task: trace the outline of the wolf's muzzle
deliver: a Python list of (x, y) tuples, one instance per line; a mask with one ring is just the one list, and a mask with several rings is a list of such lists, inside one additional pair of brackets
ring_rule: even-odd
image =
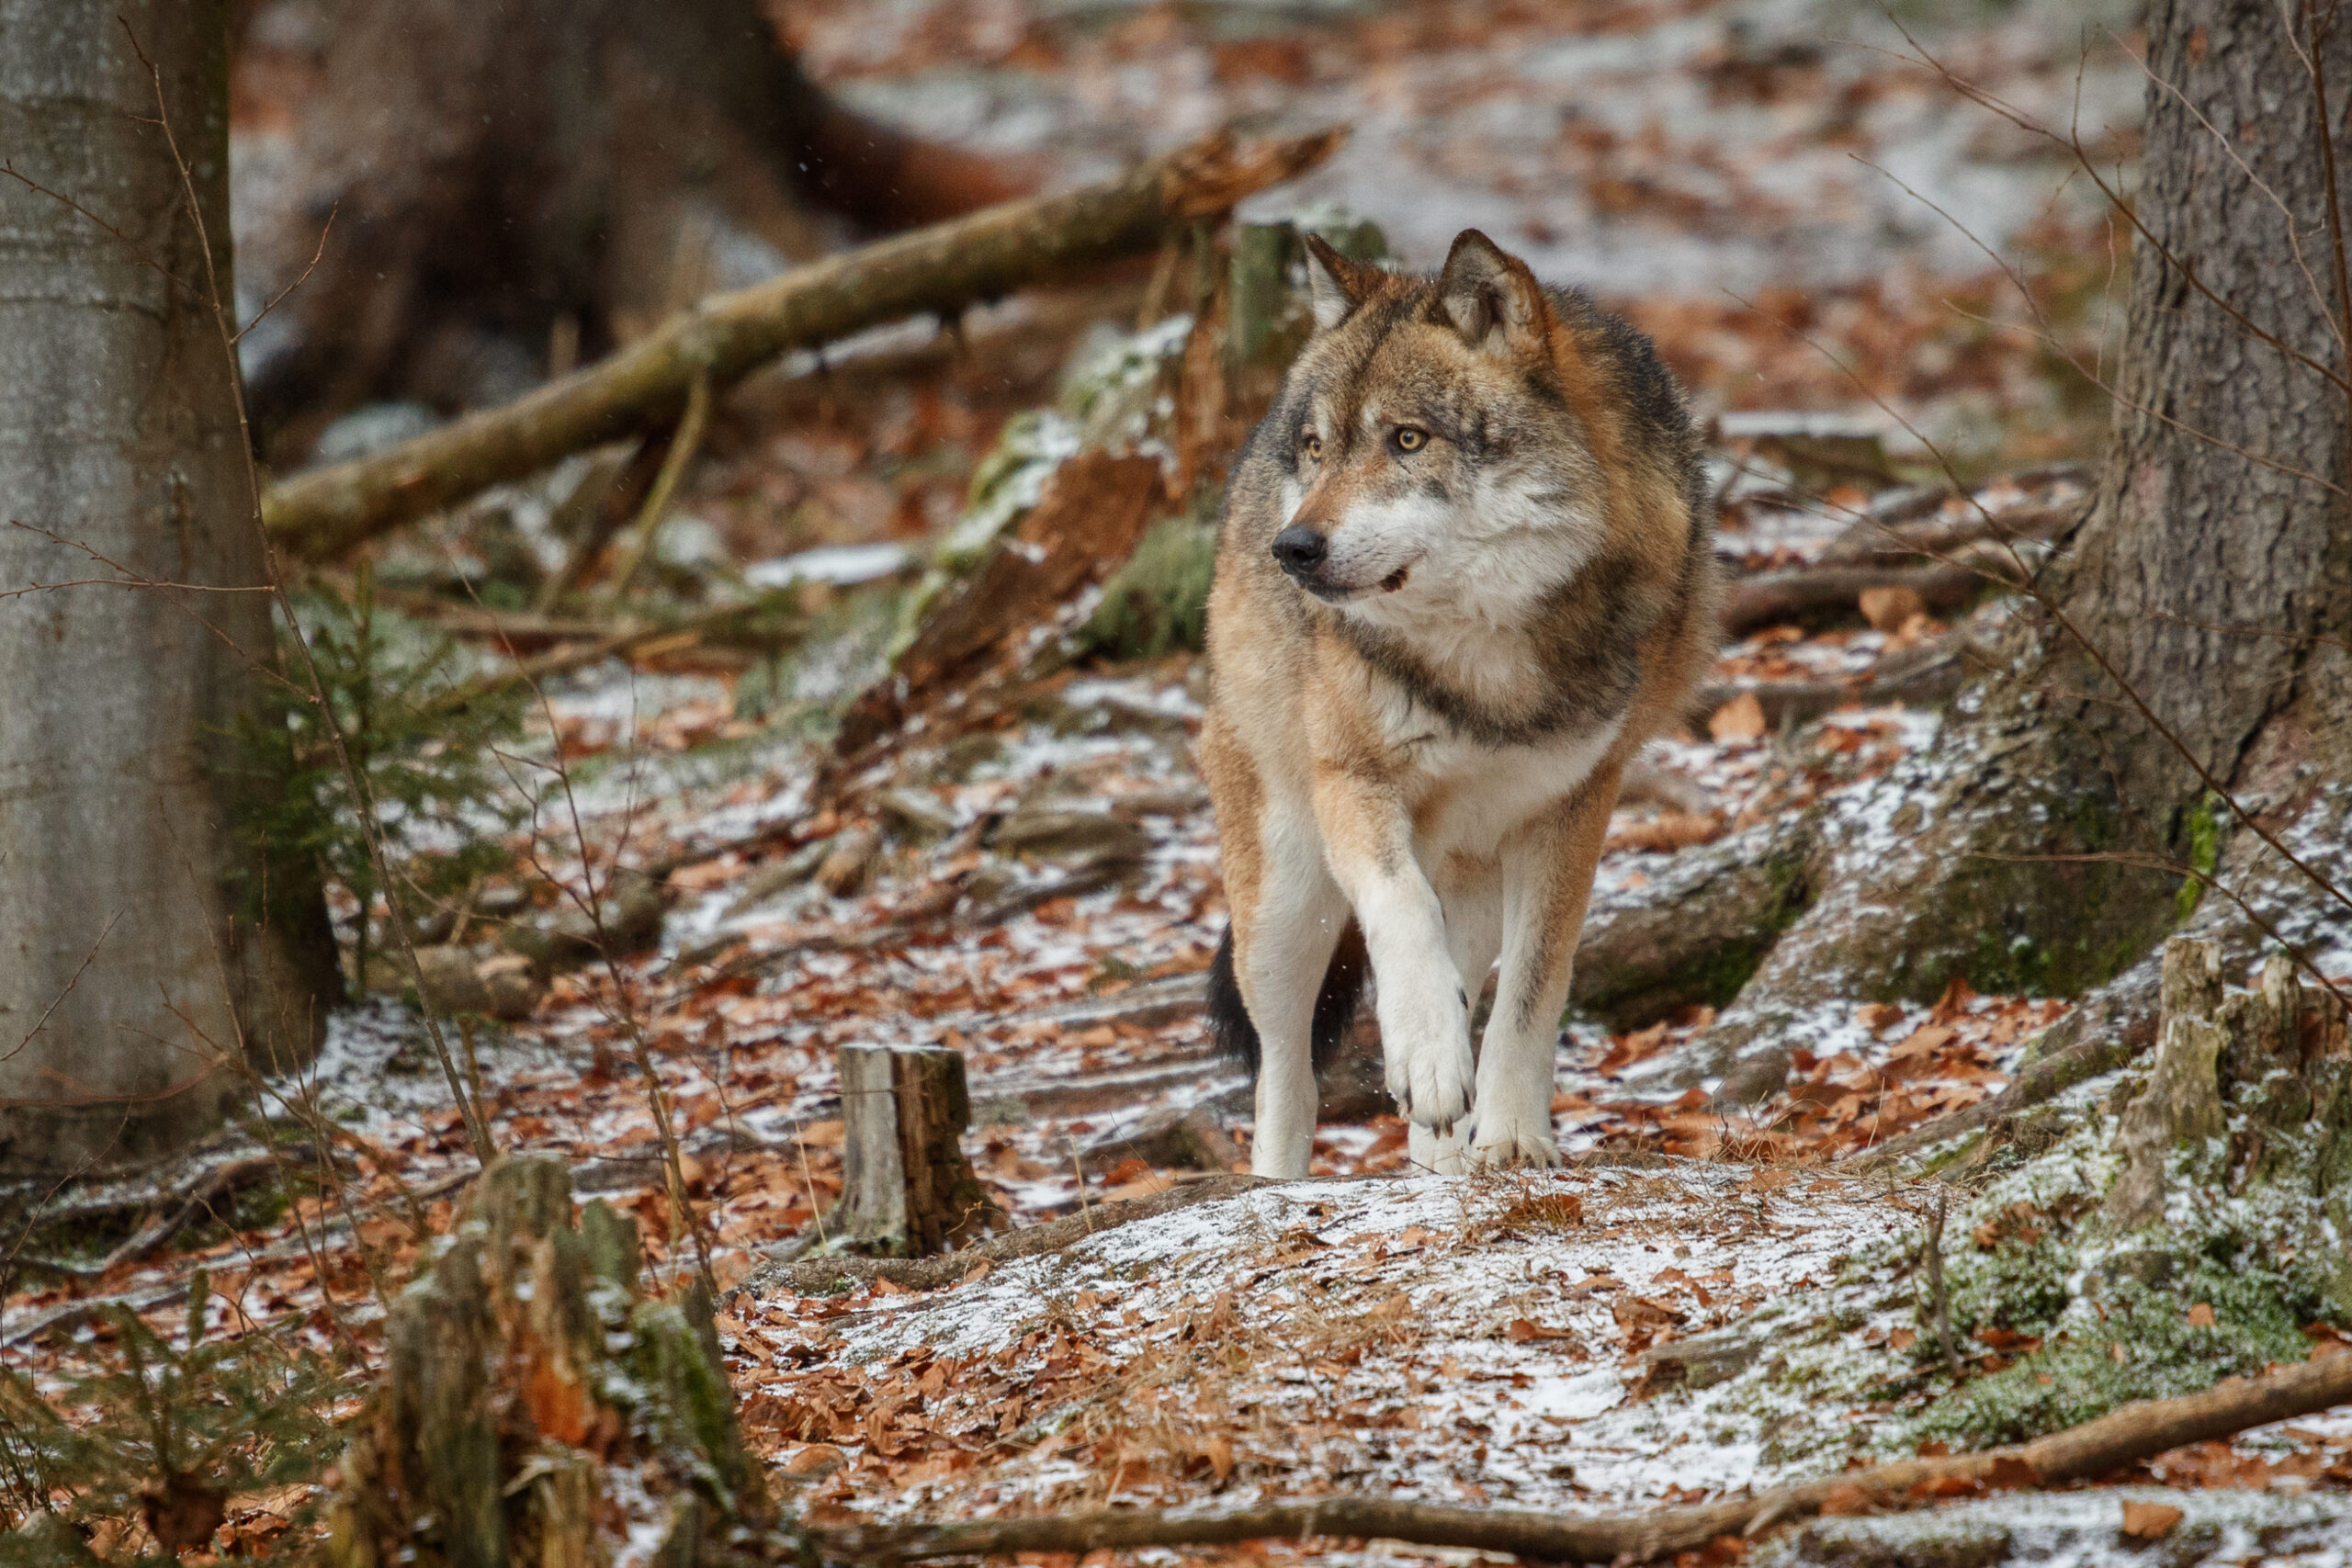
[(1281, 531), (1272, 542), (1272, 553), (1286, 574), (1304, 584), (1319, 570), (1328, 558), (1329, 545), (1325, 535), (1312, 528), (1301, 525), (1293, 525)]

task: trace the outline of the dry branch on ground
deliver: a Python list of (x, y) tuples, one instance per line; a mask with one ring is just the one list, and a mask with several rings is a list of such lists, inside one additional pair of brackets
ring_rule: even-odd
[(865, 1527), (822, 1533), (826, 1551), (846, 1558), (891, 1562), (958, 1556), (1221, 1543), (1272, 1538), (1373, 1538), (1451, 1548), (1504, 1551), (1539, 1561), (1572, 1562), (1641, 1562), (1707, 1545), (1723, 1536), (1753, 1537), (1777, 1524), (1821, 1512), (1894, 1511), (1986, 1491), (2094, 1479), (2170, 1450), (2352, 1402), (2352, 1355), (2339, 1354), (2183, 1397), (2128, 1405), (2097, 1420), (2029, 1443), (1978, 1453), (1892, 1462), (1738, 1500), (1610, 1518), (1462, 1507), (1346, 1495), (1214, 1514), (1126, 1510), (970, 1522)]
[(1144, 164), (1120, 179), (1067, 193), (1013, 202), (832, 256), (751, 288), (709, 299), (601, 363), (548, 383), (508, 406), (474, 414), (384, 452), (284, 479), (264, 497), (265, 520), (284, 548), (310, 558), (330, 558), (383, 531), (498, 483), (527, 477), (570, 453), (678, 419), (697, 379), (707, 379), (715, 395), (762, 365), (793, 349), (816, 346), (875, 325), (925, 312), (946, 316), (1023, 288), (1151, 250), (1196, 221), (1228, 210), (1246, 197), (1312, 168), (1340, 144), (1340, 133), (1243, 147), (1223, 133)]

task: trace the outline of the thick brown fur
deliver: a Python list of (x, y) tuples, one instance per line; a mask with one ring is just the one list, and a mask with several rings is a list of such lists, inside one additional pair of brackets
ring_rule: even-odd
[[(1440, 1167), (1556, 1158), (1550, 1128), (1551, 1060), (1570, 963), (1621, 771), (1642, 743), (1673, 720), (1714, 647), (1716, 582), (1699, 446), (1680, 394), (1645, 337), (1577, 292), (1541, 287), (1525, 266), (1472, 231), (1433, 279), (1359, 267), (1311, 242), (1317, 326), (1236, 468), (1223, 525), (1208, 628), (1213, 685), (1200, 757), (1216, 807), (1232, 925), (1217, 1009), (1222, 1036), (1262, 1046), (1254, 1166), (1261, 1174), (1303, 1175), (1315, 1104), (1307, 1044), (1327, 964), (1351, 918), (1371, 951), (1390, 1088), (1415, 1125), (1415, 1156)], [(1469, 1002), (1500, 957), (1498, 1001), (1475, 1066), (1467, 1036)]]

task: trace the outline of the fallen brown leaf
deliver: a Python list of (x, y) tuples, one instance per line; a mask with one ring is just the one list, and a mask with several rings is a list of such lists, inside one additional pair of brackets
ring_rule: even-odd
[(1720, 708), (1711, 716), (1708, 727), (1711, 738), (1719, 743), (1734, 740), (1758, 739), (1766, 732), (1767, 723), (1760, 703), (1752, 692), (1744, 692)]
[(2154, 1541), (2165, 1537), (2185, 1517), (2183, 1509), (2170, 1505), (2126, 1499), (2121, 1502), (2122, 1515), (2121, 1532), (2137, 1540)]

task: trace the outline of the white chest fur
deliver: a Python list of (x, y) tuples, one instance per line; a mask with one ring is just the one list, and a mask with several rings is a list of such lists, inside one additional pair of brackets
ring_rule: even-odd
[(1407, 792), (1418, 825), (1417, 849), (1426, 864), (1445, 854), (1492, 855), (1526, 820), (1577, 790), (1615, 741), (1621, 723), (1613, 721), (1602, 728), (1555, 738), (1535, 745), (1494, 747), (1458, 738), (1429, 739), (1407, 745), (1411, 763), (1406, 775)]

